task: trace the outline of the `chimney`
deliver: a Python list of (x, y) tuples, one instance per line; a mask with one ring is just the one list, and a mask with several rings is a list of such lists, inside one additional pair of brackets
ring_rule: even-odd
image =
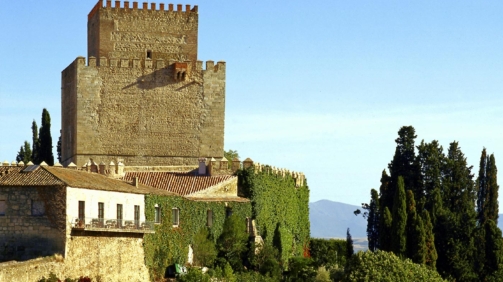
[(214, 174), (216, 169), (217, 169), (216, 164), (216, 160), (212, 157), (210, 160), (209, 165), (209, 169), (208, 173), (211, 177)]
[(249, 169), (247, 168), (253, 167), (253, 160), (252, 160), (249, 158), (248, 158), (244, 160), (243, 163), (243, 168), (245, 169)]
[(103, 162), (102, 161), (99, 165), (99, 173), (104, 175), (105, 173), (106, 168), (106, 164)]
[(220, 171), (224, 171), (228, 170), (228, 161), (224, 156), (220, 161)]
[(119, 161), (117, 164), (117, 175), (120, 177), (124, 176), (124, 165), (123, 163)]
[(240, 161), (237, 157), (232, 160), (232, 168), (231, 168), (233, 173), (237, 172), (237, 170), (239, 170), (241, 166), (241, 162)]
[(134, 176), (136, 177), (133, 177), (133, 187), (134, 185), (137, 189), (139, 186), (139, 182), (138, 177)]
[(199, 162), (198, 175), (206, 175), (206, 160), (208, 159), (204, 158), (199, 158), (198, 160)]

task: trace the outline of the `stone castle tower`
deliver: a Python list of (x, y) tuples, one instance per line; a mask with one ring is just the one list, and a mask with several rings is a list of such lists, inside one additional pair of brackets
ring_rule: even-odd
[(105, 1), (100, 0), (88, 15), (88, 60), (80, 56), (62, 72), (62, 164), (67, 165), (72, 161), (80, 167), (91, 158), (99, 162), (121, 159), (131, 166), (154, 165), (158, 166), (179, 165), (196, 165), (199, 157), (219, 158), (223, 157), (225, 96), (225, 62), (207, 61), (203, 70), (203, 63), (197, 60), (198, 22), (198, 7), (142, 3), (140, 8), (137, 2)]

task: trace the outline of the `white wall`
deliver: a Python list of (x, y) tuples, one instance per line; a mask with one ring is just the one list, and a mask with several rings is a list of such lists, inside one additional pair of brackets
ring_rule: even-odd
[(98, 202), (104, 202), (104, 219), (112, 219), (116, 218), (117, 204), (123, 204), (123, 220), (134, 220), (134, 205), (140, 205), (140, 221), (145, 221), (144, 199), (144, 195), (140, 194), (125, 193), (119, 192), (95, 190), (80, 188), (67, 187), (67, 220), (71, 221), (78, 217), (78, 201), (85, 201), (85, 211), (86, 223), (90, 222), (92, 218), (98, 218)]

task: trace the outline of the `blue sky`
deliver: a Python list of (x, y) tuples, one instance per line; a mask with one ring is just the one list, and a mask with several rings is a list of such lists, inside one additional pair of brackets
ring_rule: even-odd
[[(225, 148), (237, 150), (243, 159), (249, 157), (258, 162), (305, 172), (311, 191), (311, 201), (326, 199), (358, 205), (369, 200), (371, 188), (378, 188), (381, 173), (393, 157), (397, 132), (402, 125), (414, 125), (418, 136), (417, 142), (437, 139), (446, 149), (454, 139), (459, 143), (476, 175), (482, 147), (495, 154), (502, 180), (503, 162), (503, 61), (503, 3), (499, 1), (310, 1), (208, 1), (184, 2), (199, 6), (199, 60), (227, 61), (226, 118)], [(51, 112), (53, 141), (56, 145), (61, 120), (60, 95), (60, 72), (77, 57), (87, 55), (87, 14), (98, 1), (42, 1), (5, 1), (0, 8), (0, 25), (2, 29), (0, 53), (0, 160), (13, 161), (23, 141), (31, 139), (31, 123), (34, 118), (39, 125), (43, 107)]]

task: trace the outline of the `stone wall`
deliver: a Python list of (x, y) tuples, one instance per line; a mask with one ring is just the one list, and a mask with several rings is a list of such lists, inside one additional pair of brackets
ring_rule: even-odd
[(33, 201), (38, 201), (45, 202), (49, 200), (54, 200), (65, 196), (64, 188), (56, 187), (44, 187), (40, 188), (20, 187), (3, 187), (0, 190), (0, 200), (5, 200), (7, 209), (4, 216), (0, 216), (0, 261), (15, 260), (24, 260), (51, 255), (58, 253), (63, 254), (65, 249), (65, 231), (64, 206), (58, 206), (59, 202), (63, 203), (63, 201), (54, 201), (55, 205), (51, 208), (46, 203), (44, 215), (36, 216), (32, 214), (32, 205)]
[(80, 167), (91, 158), (98, 162), (108, 163), (121, 157), (126, 164), (135, 166), (158, 165), (197, 165), (197, 157), (223, 157), (224, 136), (225, 86), (225, 63), (220, 62), (215, 65), (212, 61), (207, 62), (205, 71), (201, 61), (188, 65), (189, 70), (185, 80), (175, 80), (174, 75), (174, 63), (159, 60), (150, 68), (141, 68), (142, 62), (135, 64), (135, 60), (115, 60), (111, 60), (96, 66), (96, 60), (90, 60), (90, 66), (86, 66), (84, 58), (79, 57), (62, 73), (62, 152), (63, 164), (67, 165), (72, 161)]
[(121, 157), (127, 165), (143, 166), (156, 165), (196, 165), (199, 157), (223, 157), (225, 96), (225, 63), (208, 61), (204, 71), (201, 62), (197, 60), (198, 13), (197, 6), (164, 4), (111, 1), (99, 1), (88, 15), (88, 65), (84, 57), (79, 57), (62, 72), (62, 160), (64, 165), (74, 162), (80, 167), (91, 158), (98, 163), (111, 161)]
[(69, 278), (73, 279), (82, 276), (88, 276), (94, 281), (149, 281), (149, 277), (148, 270), (144, 263), (143, 241), (142, 237), (109, 237), (114, 234), (96, 234), (96, 236), (72, 236), (68, 244), (69, 249), (66, 259), (49, 258), (39, 259), (18, 263), (12, 262), (0, 264), (0, 281), (38, 281), (43, 276), (48, 277), (50, 272), (56, 274), (58, 278), (62, 279)]
[(129, 2), (125, 3), (115, 2), (113, 8), (111, 1), (104, 5), (101, 0), (88, 16), (88, 57), (127, 58), (134, 58), (143, 59), (148, 57), (155, 61), (156, 59), (172, 60), (181, 62), (188, 61), (196, 62), (197, 58), (198, 19), (197, 6), (191, 8), (190, 5), (161, 5), (143, 3), (138, 8), (138, 3), (134, 2), (129, 7)]

